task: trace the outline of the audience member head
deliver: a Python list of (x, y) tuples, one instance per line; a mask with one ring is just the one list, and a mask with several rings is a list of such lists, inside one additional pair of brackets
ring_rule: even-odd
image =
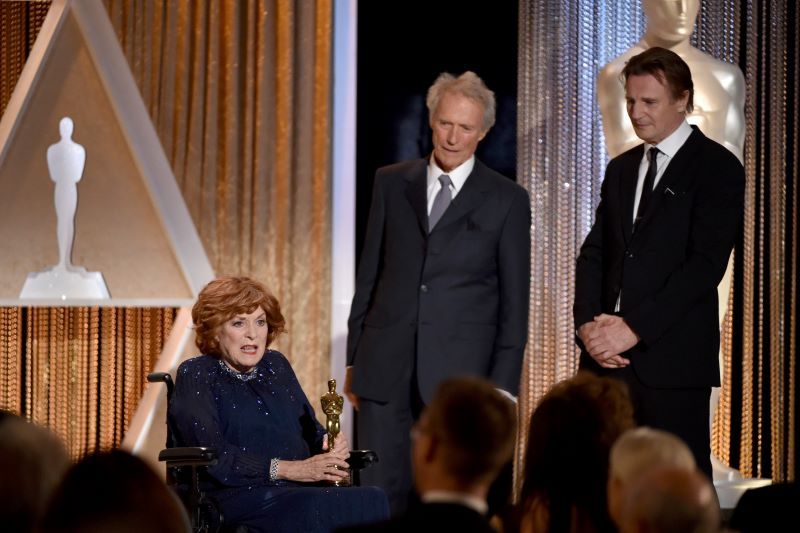
[(0, 419), (0, 490), (0, 528), (7, 531), (30, 532), (44, 511), (48, 499), (70, 464), (66, 449), (62, 441), (51, 431), (12, 414), (4, 413)]
[(279, 334), (285, 331), (285, 320), (281, 312), (278, 300), (260, 282), (244, 277), (220, 277), (208, 283), (201, 291), (192, 309), (192, 315), (196, 336), (195, 344), (203, 354), (222, 355), (218, 336), (224, 324), (236, 315), (252, 313), (260, 307), (265, 313), (268, 328), (267, 347), (271, 344)]
[(484, 498), (492, 481), (512, 456), (516, 434), (516, 412), (513, 403), (496, 390), (488, 380), (477, 378), (458, 378), (445, 381), (439, 387), (432, 401), (425, 409), (413, 430), (414, 438), (412, 456), (416, 487), (421, 494), (433, 490), (448, 490), (472, 494)]
[(182, 505), (174, 494), (151, 468), (141, 459), (123, 450), (115, 450), (88, 455), (69, 469), (50, 502), (42, 524), (41, 533), (98, 533), (112, 531), (118, 533), (150, 532), (157, 533), (185, 532), (189, 530), (189, 522)]
[(680, 438), (668, 432), (647, 427), (639, 427), (627, 431), (620, 436), (611, 448), (608, 487), (608, 500), (609, 512), (613, 521), (619, 526), (621, 507), (625, 497), (625, 491), (650, 469), (661, 466), (666, 466), (691, 472), (696, 469), (696, 464), (691, 450)]
[(523, 531), (549, 530), (556, 531), (606, 529), (610, 526), (606, 503), (606, 486), (609, 452), (614, 441), (626, 430), (634, 426), (633, 408), (625, 385), (617, 380), (580, 371), (576, 376), (555, 385), (541, 400), (531, 416), (523, 475), (523, 485), (517, 520)]
[(619, 533), (710, 533), (720, 531), (720, 512), (713, 486), (705, 475), (698, 470), (689, 470), (672, 466), (651, 468), (632, 484), (625, 497), (622, 507)]

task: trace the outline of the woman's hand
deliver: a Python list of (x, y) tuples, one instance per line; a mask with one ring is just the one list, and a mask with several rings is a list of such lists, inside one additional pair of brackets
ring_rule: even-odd
[[(339, 433), (335, 438), (333, 450), (332, 452), (343, 459), (349, 458), (349, 444), (347, 438), (343, 433)], [(325, 453), (329, 451), (328, 442), (328, 436), (327, 432), (323, 437), (322, 449)]]
[[(300, 482), (339, 481), (349, 477), (349, 466), (345, 460), (349, 453), (345, 440), (345, 450), (346, 455), (342, 457), (341, 452), (335, 448), (333, 452), (322, 453), (301, 461), (289, 461), (279, 460), (278, 465), (278, 479), (283, 479)], [(340, 440), (336, 438), (337, 446)]]

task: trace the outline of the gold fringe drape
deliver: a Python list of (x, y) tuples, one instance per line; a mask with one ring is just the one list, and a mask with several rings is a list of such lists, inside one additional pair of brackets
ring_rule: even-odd
[(58, 307), (54, 308), (0, 308), (0, 408), (25, 416), (29, 420), (48, 426), (62, 437), (74, 459), (88, 452), (118, 446), (143, 391), (146, 374), (150, 372), (170, 332), (175, 315), (175, 309)]
[[(265, 282), (280, 300), (289, 331), (275, 346), (288, 356), (312, 402), (322, 393), (329, 375), (330, 319), (330, 202), (329, 167), (332, 6), (330, 0), (299, 2), (284, 0), (219, 0), (208, 2), (153, 0), (103, 0), (215, 272), (248, 275)], [(144, 386), (144, 376), (158, 356), (174, 316), (174, 309), (3, 309), (0, 315), (0, 406), (51, 426), (66, 439), (73, 456), (119, 444)], [(5, 107), (50, 3), (0, 2), (0, 112)]]
[(248, 275), (265, 282), (280, 300), (289, 331), (275, 346), (287, 355), (311, 400), (321, 395), (330, 373), (330, 198), (329, 169), (332, 6), (330, 0), (309, 1), (265, 0), (194, 2), (187, 0), (108, 0), (104, 1), (215, 272)]

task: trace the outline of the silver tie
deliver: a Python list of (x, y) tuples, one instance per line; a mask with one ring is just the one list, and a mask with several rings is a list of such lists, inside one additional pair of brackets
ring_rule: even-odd
[(428, 227), (430, 233), (451, 203), (452, 197), (450, 186), (452, 182), (449, 176), (443, 173), (438, 179), (441, 185), (441, 189), (437, 193), (434, 199), (430, 214)]

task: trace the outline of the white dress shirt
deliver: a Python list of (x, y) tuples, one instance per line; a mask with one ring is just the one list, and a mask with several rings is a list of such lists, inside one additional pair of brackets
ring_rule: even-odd
[(651, 147), (655, 146), (659, 151), (657, 155), (657, 171), (653, 187), (657, 186), (667, 167), (675, 155), (688, 139), (693, 130), (689, 124), (684, 120), (676, 130), (666, 138), (656, 145), (644, 144), (644, 155), (640, 163), (638, 180), (636, 190), (632, 216), (635, 222), (643, 186), (649, 162), (648, 152)]
[(457, 167), (449, 172), (444, 171), (435, 163), (435, 158), (431, 155), (428, 168), (427, 183), (427, 213), (430, 215), (435, 197), (441, 188), (441, 184), (438, 178), (443, 174), (447, 174), (451, 180), (451, 198), (455, 198), (474, 168), (475, 160), (474, 155)]

